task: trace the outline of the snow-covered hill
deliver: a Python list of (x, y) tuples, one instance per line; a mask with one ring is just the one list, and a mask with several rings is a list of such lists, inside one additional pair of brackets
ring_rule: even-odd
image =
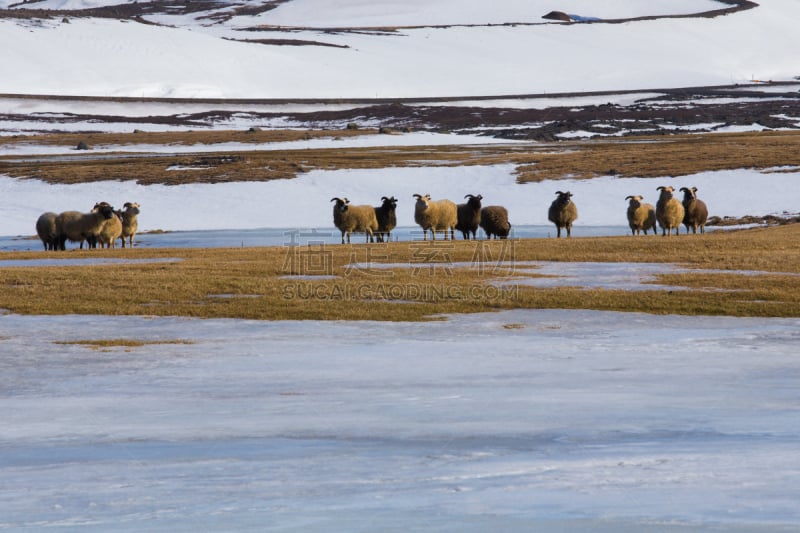
[[(529, 94), (659, 88), (743, 83), (746, 90), (753, 80), (794, 80), (800, 73), (796, 52), (800, 47), (800, 1), (766, 0), (754, 7), (720, 16), (699, 16), (732, 4), (713, 0), (503, 0), (467, 3), (457, 0), (394, 1), (314, 0), (194, 3), (93, 0), (53, 0), (19, 3), (0, 0), (0, 31), (0, 93), (128, 97), (341, 99)], [(723, 216), (760, 215), (796, 211), (795, 173), (764, 176), (750, 170), (641, 182), (613, 179), (517, 185), (510, 165), (468, 169), (378, 169), (372, 172), (318, 171), (288, 183), (257, 183), (167, 188), (115, 182), (61, 187), (0, 176), (0, 206), (4, 212), (0, 235), (31, 234), (37, 215), (46, 210), (88, 209), (96, 201), (143, 203), (142, 229), (241, 229), (263, 227), (321, 227), (330, 225), (329, 197), (347, 196), (357, 203), (373, 203), (386, 193), (400, 197), (401, 225), (412, 225), (411, 194), (417, 192), (461, 199), (465, 193), (482, 193), (488, 202), (508, 205), (515, 224), (546, 224), (545, 214), (555, 188), (570, 188), (582, 205), (580, 225), (624, 225), (624, 196), (640, 193), (653, 202), (656, 185), (697, 186), (711, 205), (712, 214)], [(342, 127), (342, 123), (318, 124), (266, 113), (289, 107), (249, 103), (51, 100), (0, 97), (0, 132), (4, 135), (44, 131), (171, 130), (209, 125), (180, 121), (184, 114), (226, 109), (216, 127)], [(611, 102), (634, 107), (655, 92), (624, 96), (467, 102), (461, 104), (503, 107), (574, 106)], [(715, 132), (733, 128), (764, 129), (758, 118), (782, 116), (779, 127), (795, 127), (800, 120), (794, 113), (774, 109), (734, 122), (723, 108), (712, 121)], [(541, 18), (553, 10), (615, 22), (563, 23)], [(753, 178), (782, 182), (754, 200), (745, 184)], [(0, 144), (0, 155), (37, 156), (41, 147)], [(426, 136), (401, 142), (467, 143), (463, 136)], [(662, 131), (695, 127), (654, 119), (647, 126)], [(677, 102), (667, 99), (647, 103), (652, 107), (702, 105), (697, 101)], [(785, 100), (797, 85), (776, 87), (781, 93), (760, 100)], [(294, 105), (294, 109), (332, 109), (328, 101), (315, 107)], [(247, 216), (230, 217), (232, 202)], [(495, 131), (521, 126), (495, 122)], [(366, 142), (387, 143), (386, 136), (376, 136)], [(169, 119), (146, 122), (148, 115)], [(587, 132), (562, 132), (562, 138)], [(719, 185), (733, 178), (738, 186)], [(296, 147), (314, 148), (311, 142)]]
[[(264, 12), (254, 6), (244, 15), (239, 2), (213, 12), (186, 13), (174, 8), (145, 11), (138, 20), (161, 24), (57, 14), (48, 19), (0, 18), (0, 89), (0, 93), (53, 94), (164, 97), (354, 98), (518, 94), (719, 85), (752, 80), (788, 80), (800, 75), (795, 52), (800, 46), (796, 23), (800, 16), (800, 2), (793, 0), (766, 0), (755, 8), (719, 17), (666, 18), (619, 23), (566, 24), (541, 18), (551, 10), (607, 19), (653, 15), (683, 15), (731, 6), (717, 1), (618, 0), (599, 3), (586, 0), (507, 0), (464, 4), (453, 0), (403, 2), (291, 0)], [(0, 1), (2, 6), (56, 9), (82, 9), (120, 2), (56, 0), (21, 4)], [(413, 26), (395, 30), (349, 31), (345, 28)], [(278, 26), (300, 26), (290, 31), (279, 31)]]

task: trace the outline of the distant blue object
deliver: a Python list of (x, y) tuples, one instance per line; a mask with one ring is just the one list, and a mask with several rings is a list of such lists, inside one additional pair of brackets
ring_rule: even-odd
[(569, 14), (569, 16), (573, 21), (578, 22), (585, 22), (600, 21), (603, 19), (596, 17), (587, 17), (573, 14)]

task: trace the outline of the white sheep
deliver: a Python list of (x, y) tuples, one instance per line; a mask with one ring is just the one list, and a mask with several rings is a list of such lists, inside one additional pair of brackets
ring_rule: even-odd
[(656, 189), (660, 191), (660, 195), (656, 205), (656, 216), (658, 223), (662, 229), (662, 236), (671, 236), (673, 228), (676, 234), (678, 236), (680, 226), (684, 219), (685, 209), (681, 202), (673, 197), (674, 188), (670, 186), (660, 186)]
[(56, 217), (57, 245), (57, 249), (64, 250), (66, 241), (79, 242), (82, 250), (84, 239), (88, 243), (90, 247), (94, 247), (96, 240), (104, 221), (114, 216), (112, 207), (107, 204), (97, 206), (97, 210), (89, 213), (83, 213), (76, 211), (69, 211), (61, 213)]
[(629, 205), (627, 211), (627, 219), (633, 235), (639, 235), (641, 231), (646, 235), (648, 230), (652, 229), (654, 235), (657, 235), (655, 207), (651, 204), (647, 203), (643, 203), (643, 196), (638, 195), (634, 196), (627, 196), (625, 200), (629, 200)]
[(112, 217), (104, 221), (104, 222), (97, 237), (97, 242), (101, 248), (114, 248), (116, 241), (122, 235), (122, 221), (119, 215), (115, 212)]
[(57, 231), (56, 222), (57, 214), (52, 212), (45, 212), (37, 219), (36, 226), (36, 231), (44, 246), (45, 251), (51, 251), (57, 249), (57, 239), (58, 235)]
[(350, 236), (352, 232), (364, 232), (366, 235), (366, 242), (374, 242), (374, 232), (378, 231), (378, 222), (375, 213), (374, 207), (369, 205), (361, 205), (355, 206), (350, 204), (347, 198), (341, 199), (335, 196), (330, 202), (336, 202), (333, 208), (333, 215), (334, 225), (342, 232), (342, 244), (345, 244), (345, 233), (347, 236), (347, 243), (350, 244)]
[(128, 239), (129, 246), (133, 248), (133, 240), (138, 229), (138, 215), (140, 212), (140, 204), (133, 202), (126, 202), (123, 206), (123, 210), (116, 211), (116, 214), (120, 216), (122, 223), (122, 231), (120, 236), (122, 247), (125, 248), (125, 240)]
[(423, 195), (417, 194), (413, 194), (416, 199), (415, 210), (415, 222), (423, 228), (423, 240), (427, 240), (427, 231), (430, 230), (432, 235), (432, 240), (436, 240), (436, 231), (442, 230), (444, 235), (444, 240), (447, 240), (447, 231), (450, 230), (450, 240), (454, 240), (455, 236), (455, 228), (457, 224), (457, 207), (455, 203), (446, 199), (435, 201), (431, 201), (430, 194)]

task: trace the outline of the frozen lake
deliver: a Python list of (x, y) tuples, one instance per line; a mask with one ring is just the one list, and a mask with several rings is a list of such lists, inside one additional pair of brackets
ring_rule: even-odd
[[(240, 247), (263, 246), (288, 246), (294, 243), (303, 245), (324, 243), (329, 244), (340, 244), (342, 235), (336, 228), (314, 228), (296, 229), (274, 228), (261, 228), (246, 230), (225, 230), (181, 231), (140, 234), (135, 239), (136, 246), (144, 248), (183, 247)], [(42, 250), (41, 242), (29, 236), (0, 236), (0, 251), (9, 251)], [(628, 235), (631, 231), (625, 226), (587, 226), (573, 228), (573, 236), (601, 236)], [(521, 226), (512, 228), (512, 238), (538, 238), (555, 237), (555, 226)], [(398, 227), (392, 234), (392, 240), (409, 241), (422, 239), (421, 229), (417, 227)], [(351, 242), (356, 244), (365, 242), (365, 234), (354, 234), (351, 238)], [(77, 248), (77, 244), (68, 243), (67, 248)], [(479, 238), (485, 238), (484, 234), (479, 229)], [(456, 240), (462, 240), (459, 232)], [(442, 238), (440, 233), (437, 239)]]
[[(277, 530), (284, 531), (796, 531), (800, 526), (800, 453), (800, 395), (800, 320), (662, 316), (558, 310), (505, 312), (454, 317), (432, 323), (286, 322), (139, 317), (0, 315), (0, 478), (0, 529), (99, 531)], [(65, 341), (125, 338), (155, 343), (141, 346), (94, 348)]]

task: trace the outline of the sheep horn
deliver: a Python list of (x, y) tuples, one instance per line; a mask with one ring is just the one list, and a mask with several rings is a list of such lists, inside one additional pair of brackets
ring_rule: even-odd
[(381, 199), (381, 201), (385, 202), (390, 200), (385, 196), (382, 196)]
[(337, 201), (341, 201), (341, 199), (337, 197), (335, 197), (330, 200), (332, 202)]
[(681, 187), (680, 190), (682, 192), (686, 191), (687, 192), (690, 190), (686, 187)]
[(418, 199), (421, 199), (422, 196), (419, 194), (413, 194), (412, 196)]
[(630, 195), (626, 197), (625, 200), (629, 200), (635, 198), (631, 195)]

